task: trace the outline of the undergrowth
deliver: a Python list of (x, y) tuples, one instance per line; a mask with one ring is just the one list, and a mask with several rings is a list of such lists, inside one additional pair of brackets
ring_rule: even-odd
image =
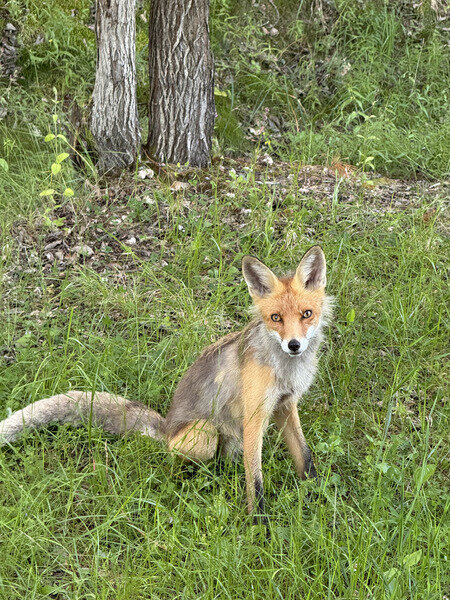
[[(291, 158), (308, 163), (328, 164), (336, 161), (397, 177), (441, 177), (449, 174), (449, 116), (450, 62), (446, 34), (448, 22), (443, 4), (426, 1), (413, 6), (410, 2), (374, 0), (362, 3), (356, 0), (324, 3), (313, 0), (244, 3), (233, 0), (214, 0), (211, 4), (211, 37), (216, 63), (216, 100), (218, 116), (216, 123), (217, 153), (241, 155), (262, 147), (278, 158)], [(89, 113), (88, 103), (95, 78), (95, 38), (92, 30), (93, 18), (89, 0), (50, 0), (46, 2), (9, 0), (7, 8), (0, 12), (0, 30), (10, 20), (18, 29), (19, 74), (12, 85), (4, 89), (2, 104), (8, 107), (8, 115), (0, 123), (0, 137), (9, 126), (23, 131), (29, 121), (39, 125), (45, 110), (42, 100), (53, 96), (52, 87), (56, 88), (59, 98), (66, 97), (68, 108), (75, 99)], [(146, 59), (148, 6), (141, 3), (138, 7), (137, 28), (138, 99), (142, 122), (146, 123), (148, 78)]]

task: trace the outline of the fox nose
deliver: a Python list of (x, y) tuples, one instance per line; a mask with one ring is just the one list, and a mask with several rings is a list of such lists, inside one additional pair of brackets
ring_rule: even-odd
[(290, 351), (295, 353), (299, 350), (301, 345), (299, 341), (297, 339), (293, 339), (288, 342), (288, 347)]

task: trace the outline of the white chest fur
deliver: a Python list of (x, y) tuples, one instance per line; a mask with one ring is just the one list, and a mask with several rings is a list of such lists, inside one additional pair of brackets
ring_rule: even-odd
[(312, 383), (317, 369), (317, 352), (323, 337), (319, 327), (309, 341), (308, 346), (300, 356), (291, 356), (282, 350), (278, 341), (266, 333), (262, 323), (258, 333), (261, 342), (255, 349), (256, 358), (263, 364), (269, 365), (273, 369), (275, 376), (275, 383), (268, 392), (266, 401), (268, 411), (273, 410), (280, 399), (285, 396), (289, 396), (297, 401), (308, 389)]

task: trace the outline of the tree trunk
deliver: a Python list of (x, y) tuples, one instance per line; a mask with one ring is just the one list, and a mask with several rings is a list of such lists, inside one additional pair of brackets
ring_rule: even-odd
[(91, 128), (99, 156), (99, 171), (103, 173), (129, 166), (135, 162), (140, 143), (140, 132), (138, 118), (136, 94), (135, 39), (135, 0), (97, 0), (96, 14), (97, 59), (96, 76), (93, 97), (93, 106)]
[(149, 21), (149, 64), (150, 86), (149, 109), (149, 133), (147, 149), (150, 155), (159, 160), (174, 163), (188, 163), (192, 166), (205, 166), (209, 165), (215, 114), (214, 97), (214, 63), (209, 40), (209, 0), (152, 0)]

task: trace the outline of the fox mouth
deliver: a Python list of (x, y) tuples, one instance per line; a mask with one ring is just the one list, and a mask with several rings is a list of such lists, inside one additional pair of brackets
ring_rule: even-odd
[(284, 353), (292, 357), (298, 357), (302, 355), (307, 349), (309, 345), (309, 342), (312, 336), (311, 334), (293, 341), (296, 341), (297, 348), (293, 347), (289, 347), (289, 342), (293, 346), (292, 342), (293, 340), (282, 339), (280, 335), (274, 330), (269, 331), (270, 336), (276, 340), (279, 344)]
[(285, 339), (281, 343), (282, 350), (290, 356), (295, 357), (301, 356), (307, 349), (309, 345), (309, 340), (305, 338), (302, 338), (298, 340), (294, 340), (295, 345), (292, 340), (288, 343)]

